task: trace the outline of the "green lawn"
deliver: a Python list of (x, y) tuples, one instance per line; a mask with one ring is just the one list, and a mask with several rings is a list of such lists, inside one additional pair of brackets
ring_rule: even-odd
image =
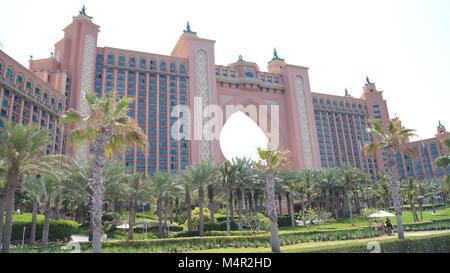
[[(337, 247), (350, 246), (364, 244), (371, 241), (394, 241), (398, 240), (396, 236), (382, 236), (382, 237), (363, 239), (354, 240), (338, 241), (316, 242), (312, 242), (290, 245), (281, 247), (281, 253), (290, 253), (309, 252), (323, 248), (328, 247)], [(188, 252), (191, 253), (272, 253), (271, 248), (264, 248), (234, 248), (212, 249), (203, 250)], [(430, 232), (430, 235), (418, 236), (414, 236), (414, 234), (421, 234), (425, 232), (412, 232), (410, 233), (405, 233), (405, 238), (411, 237), (412, 238), (421, 237), (434, 236), (433, 232)], [(436, 232), (436, 234), (450, 234), (450, 230), (444, 231)]]
[[(319, 228), (322, 229), (343, 229), (350, 228), (351, 221), (350, 218), (342, 218), (334, 222), (330, 222), (324, 223), (319, 226), (315, 225), (308, 225), (308, 228), (302, 227), (296, 227), (296, 230), (315, 230)], [(437, 210), (440, 215), (432, 215), (432, 211), (423, 211), (423, 221), (439, 220), (446, 219), (450, 219), (450, 208), (445, 208), (447, 209)], [(353, 217), (354, 219), (354, 223), (360, 227), (368, 227), (368, 222), (363, 220), (363, 215), (357, 215)], [(404, 224), (414, 223), (411, 211), (403, 211), (402, 219)], [(283, 231), (292, 231), (292, 227), (280, 227), (280, 233), (283, 233)], [(390, 217), (391, 223), (396, 224), (396, 216)], [(418, 212), (419, 220), (420, 218), (420, 213)], [(385, 217), (383, 220), (386, 221)], [(395, 213), (391, 211), (391, 213)]]

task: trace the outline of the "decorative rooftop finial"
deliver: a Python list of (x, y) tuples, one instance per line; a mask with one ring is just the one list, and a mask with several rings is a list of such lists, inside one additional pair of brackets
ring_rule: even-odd
[(30, 60), (33, 60), (33, 55), (28, 56), (30, 57)]
[(284, 60), (284, 59), (279, 58), (278, 54), (277, 53), (276, 48), (274, 48), (273, 58), (270, 62), (269, 60), (269, 63), (275, 60), (285, 61)]
[(92, 19), (92, 17), (87, 15), (86, 13), (86, 9), (84, 4), (82, 8), (79, 12), (79, 14), (82, 15), (86, 16)]
[(350, 96), (348, 92), (347, 88), (345, 88), (345, 97), (349, 97)]
[(238, 61), (243, 61), (243, 57), (244, 56), (240, 55), (239, 54)]
[(51, 57), (55, 56), (54, 55), (54, 53), (52, 52), (50, 52)]
[(196, 32), (191, 31), (189, 21), (187, 21), (186, 30), (183, 31), (186, 33), (196, 34)]
[(444, 128), (444, 127), (439, 119), (439, 124), (438, 128)]
[(375, 85), (375, 83), (371, 83), (367, 75), (366, 78), (367, 85)]

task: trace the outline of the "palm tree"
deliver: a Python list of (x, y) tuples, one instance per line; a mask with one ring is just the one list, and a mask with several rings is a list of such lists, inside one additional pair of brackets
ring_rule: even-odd
[(354, 225), (352, 204), (351, 197), (351, 193), (353, 192), (357, 185), (357, 173), (358, 173), (357, 169), (356, 169), (350, 165), (345, 165), (339, 170), (341, 171), (340, 176), (340, 180), (342, 183), (344, 190), (344, 194), (346, 198), (348, 203), (348, 207), (351, 220), (351, 224)]
[(48, 247), (49, 223), (50, 219), (51, 207), (55, 204), (57, 200), (61, 195), (61, 183), (60, 179), (52, 175), (44, 175), (38, 179), (39, 189), (40, 187), (39, 202), (44, 205), (45, 210), (44, 215), (45, 215), (43, 228), (42, 243), (42, 248)]
[(379, 121), (375, 120), (370, 121), (372, 126), (367, 129), (368, 133), (378, 137), (378, 142), (372, 142), (367, 145), (366, 149), (366, 153), (370, 155), (382, 150), (386, 152), (387, 162), (387, 168), (390, 180), (390, 184), (393, 196), (394, 205), (398, 231), (398, 239), (404, 239), (404, 235), (402, 219), (402, 213), (399, 192), (399, 183), (397, 178), (396, 159), (396, 153), (406, 152), (413, 158), (415, 152), (401, 144), (403, 140), (415, 135), (414, 130), (410, 129), (400, 128), (399, 124), (399, 120), (394, 121), (390, 121), (386, 133)]
[[(50, 141), (49, 138), (49, 132), (45, 130), (38, 130), (38, 127), (30, 124), (25, 126), (18, 124), (13, 126), (11, 122), (6, 122), (4, 129), (0, 131), (0, 175), (3, 174), (6, 178), (5, 184), (0, 194), (0, 237), (2, 240), (2, 253), (9, 253), (12, 228), (12, 221), (14, 209), (14, 195), (16, 187), (20, 185), (20, 177), (26, 176), (38, 173), (51, 172), (55, 170), (54, 166), (62, 156), (42, 155), (44, 150)], [(3, 216), (6, 207), (6, 217)]]
[(376, 193), (378, 197), (382, 198), (384, 201), (384, 207), (388, 209), (391, 205), (391, 201), (392, 192), (391, 188), (389, 184), (390, 180), (388, 174), (384, 173), (380, 175), (380, 179), (375, 183), (374, 188)]
[(157, 210), (159, 222), (159, 229), (160, 237), (164, 237), (163, 223), (163, 205), (162, 203), (165, 198), (170, 190), (175, 180), (172, 174), (165, 172), (161, 172), (157, 170), (153, 176), (149, 176), (148, 179), (151, 186), (153, 194), (157, 202)]
[(130, 213), (129, 216), (129, 227), (127, 240), (133, 240), (134, 227), (135, 223), (137, 207), (139, 201), (149, 200), (150, 192), (150, 185), (147, 180), (143, 179), (140, 174), (136, 173), (137, 174), (126, 174), (124, 178), (125, 182), (125, 196), (128, 201)]
[(299, 171), (299, 178), (302, 184), (304, 192), (305, 192), (307, 198), (308, 208), (311, 208), (312, 197), (316, 194), (314, 187), (314, 183), (316, 180), (317, 172), (313, 170), (309, 169), (303, 169)]
[(71, 131), (70, 142), (76, 144), (84, 141), (88, 141), (94, 145), (92, 196), (93, 237), (93, 253), (101, 253), (102, 217), (103, 179), (104, 163), (106, 158), (110, 156), (115, 151), (122, 151), (129, 144), (136, 144), (140, 145), (146, 138), (146, 136), (133, 120), (127, 116), (126, 112), (132, 99), (123, 96), (118, 102), (114, 95), (110, 93), (103, 97), (97, 98), (86, 92), (85, 97), (88, 103), (89, 115), (84, 117), (78, 112), (72, 109), (63, 114), (62, 123), (79, 124), (83, 127)]
[(243, 221), (243, 203), (245, 195), (246, 188), (248, 188), (248, 182), (252, 165), (253, 162), (249, 159), (244, 157), (245, 158), (233, 158), (232, 163), (236, 168), (236, 172), (234, 176), (234, 184), (236, 191), (236, 195), (238, 203), (238, 207), (239, 225), (242, 225)]
[(40, 177), (38, 176), (33, 176), (31, 177), (27, 177), (24, 184), (24, 190), (25, 190), (28, 197), (33, 200), (32, 217), (32, 224), (30, 232), (30, 242), (33, 243), (35, 242), (36, 234), (36, 228), (37, 218), (39, 203), (40, 186), (39, 181)]
[(227, 221), (226, 219), (227, 227), (227, 236), (231, 236), (230, 227), (230, 215), (229, 211), (231, 186), (237, 169), (236, 165), (231, 164), (229, 160), (225, 161), (223, 165), (219, 166), (218, 169), (220, 176), (222, 180), (222, 185), (224, 186), (226, 194), (226, 215)]
[(200, 215), (199, 224), (199, 232), (200, 236), (204, 236), (204, 219), (203, 210), (204, 204), (203, 206), (204, 200), (204, 188), (211, 181), (216, 170), (211, 161), (203, 161), (194, 164), (187, 169), (181, 173), (181, 176), (185, 182), (191, 185), (198, 190), (199, 206), (200, 212), (199, 210)]
[(278, 234), (277, 213), (277, 207), (275, 195), (274, 172), (287, 166), (288, 162), (287, 151), (282, 152), (274, 151), (269, 148), (267, 150), (259, 148), (257, 149), (260, 160), (256, 163), (254, 163), (254, 167), (261, 170), (265, 172), (267, 176), (266, 179), (267, 186), (266, 190), (267, 192), (267, 205), (268, 215), (270, 220), (271, 240), (271, 247), (273, 252), (280, 252), (280, 243)]
[(291, 220), (291, 224), (294, 231), (295, 231), (296, 221), (295, 223), (294, 198), (305, 193), (305, 189), (303, 183), (300, 182), (299, 173), (294, 171), (289, 171), (283, 170), (285, 171), (278, 172), (281, 180), (281, 185), (282, 189), (286, 192), (286, 197), (288, 205), (288, 209)]
[[(447, 155), (439, 157), (436, 161), (436, 165), (440, 168), (442, 168), (445, 172), (450, 165), (450, 154)], [(448, 190), (449, 190), (450, 176), (450, 174), (446, 176), (446, 177), (444, 180), (444, 184), (447, 189)], [(446, 146), (447, 146), (447, 150), (450, 151), (450, 138), (448, 138), (443, 141)], [(447, 203), (448, 201), (449, 200), (444, 201)]]
[(414, 203), (417, 198), (418, 198), (417, 193), (417, 186), (415, 181), (414, 178), (410, 177), (409, 178), (405, 180), (403, 185), (402, 185), (404, 189), (403, 189), (406, 196), (406, 198), (411, 206), (412, 215), (413, 215), (414, 222), (418, 222), (418, 219)]

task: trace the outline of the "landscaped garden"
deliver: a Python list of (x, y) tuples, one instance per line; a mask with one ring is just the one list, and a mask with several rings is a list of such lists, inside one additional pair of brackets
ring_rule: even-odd
[[(199, 250), (241, 252), (252, 249), (277, 251), (359, 252), (368, 239), (380, 240), (382, 245), (391, 251), (418, 251), (437, 252), (448, 251), (448, 234), (431, 234), (427, 237), (408, 238), (409, 232), (425, 231), (430, 232), (450, 230), (450, 209), (448, 203), (448, 178), (436, 178), (420, 181), (410, 178), (400, 181), (395, 180), (393, 160), (389, 160), (387, 172), (378, 174), (376, 182), (360, 169), (347, 165), (334, 168), (290, 170), (287, 152), (258, 149), (260, 160), (255, 162), (245, 158), (237, 158), (215, 166), (213, 160), (205, 160), (195, 163), (178, 173), (173, 173), (157, 170), (149, 176), (143, 176), (114, 158), (114, 153), (123, 152), (131, 143), (141, 147), (146, 138), (140, 129), (126, 114), (127, 105), (132, 101), (128, 97), (117, 100), (112, 94), (98, 99), (86, 94), (90, 107), (90, 117), (82, 119), (80, 113), (69, 111), (62, 117), (64, 123), (83, 124), (83, 129), (72, 130), (71, 143), (89, 141), (93, 146), (93, 155), (80, 158), (58, 155), (42, 155), (43, 149), (50, 140), (47, 131), (37, 131), (34, 125), (23, 126), (7, 124), (0, 134), (0, 180), (1, 184), (0, 225), (3, 252), (71, 252), (75, 250), (83, 252), (190, 252)], [(388, 135), (382, 134), (379, 123), (373, 122), (371, 132), (384, 140), (380, 144), (372, 143), (367, 147), (368, 155), (384, 148), (392, 157), (395, 151), (403, 149), (395, 140), (411, 135), (411, 130), (397, 128), (392, 122)], [(391, 219), (371, 217), (382, 208)], [(79, 242), (68, 244), (75, 237)], [(392, 230), (395, 236), (386, 236)]]

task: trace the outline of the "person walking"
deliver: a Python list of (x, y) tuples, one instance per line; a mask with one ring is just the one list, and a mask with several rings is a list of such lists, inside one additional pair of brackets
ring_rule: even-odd
[(388, 236), (391, 236), (392, 234), (393, 225), (392, 224), (389, 218), (389, 216), (386, 221), (386, 225), (388, 233)]
[(385, 233), (386, 230), (385, 229), (384, 221), (381, 220), (380, 228), (383, 233)]
[(379, 230), (378, 223), (376, 219), (374, 222), (374, 228), (375, 230)]

